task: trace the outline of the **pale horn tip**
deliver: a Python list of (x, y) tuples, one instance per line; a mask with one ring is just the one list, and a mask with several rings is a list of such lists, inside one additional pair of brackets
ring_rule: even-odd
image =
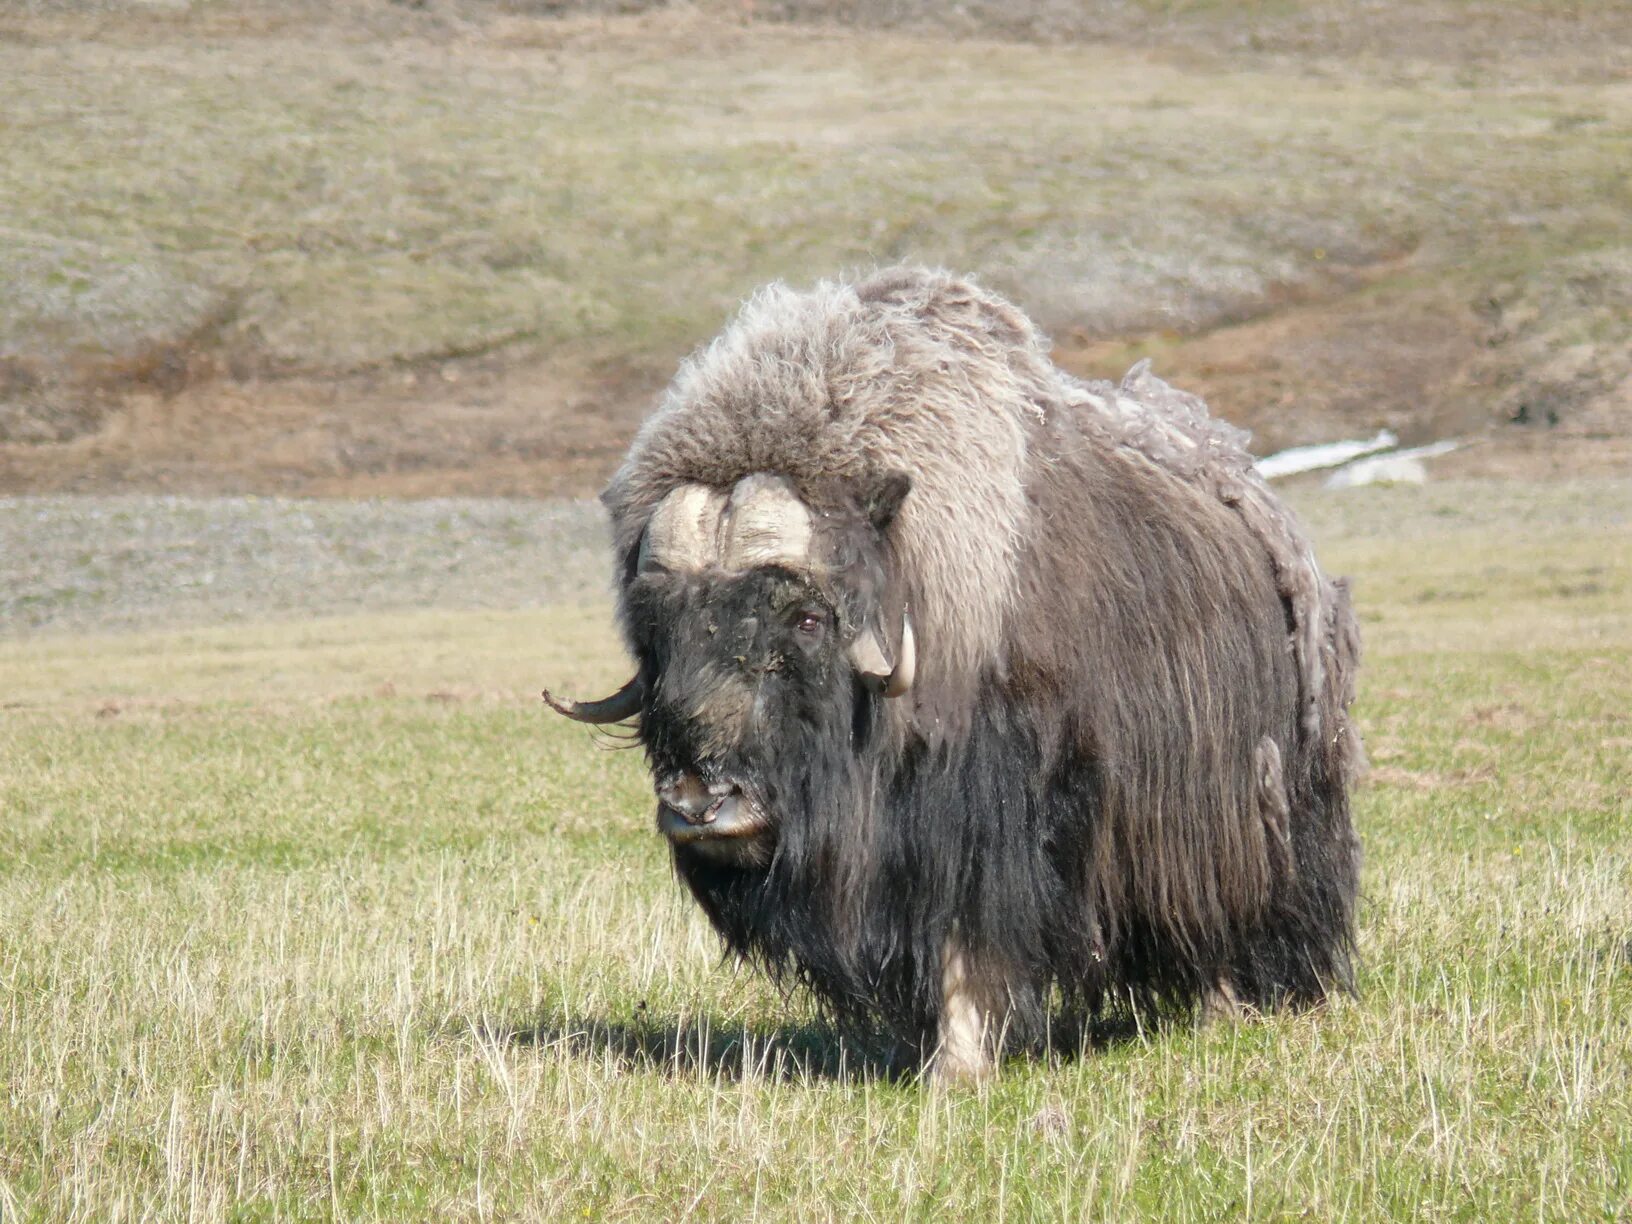
[(547, 690), (542, 691), (543, 700), (557, 713), (577, 721), (601, 724), (624, 721), (640, 712), (643, 696), (643, 687), (639, 673), (611, 696), (599, 701), (581, 702), (557, 698)]

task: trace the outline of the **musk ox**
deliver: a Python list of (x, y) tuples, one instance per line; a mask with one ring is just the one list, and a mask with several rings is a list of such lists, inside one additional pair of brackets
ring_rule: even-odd
[(936, 271), (898, 269), (801, 293), (777, 284), (758, 293), (714, 342), (687, 360), (602, 497), (613, 523), (618, 617), (639, 671), (619, 693), (597, 703), (546, 699), (564, 715), (591, 722), (637, 720), (674, 866), (730, 949), (784, 982), (804, 983), (842, 1019), (879, 1021), (917, 1046), (939, 1075), (982, 1074), (1006, 1046), (1037, 1039), (1052, 1009), (1160, 1008), (1170, 1012), (1308, 1004), (1349, 983), (1359, 856), (1346, 793), (1362, 749), (1349, 719), (1359, 638), (1344, 584), (1323, 577), (1302, 529), (1252, 468), (1243, 435), (1137, 365), (1119, 385), (1077, 380), (1052, 365), (1044, 338), (1015, 306), (969, 281)]

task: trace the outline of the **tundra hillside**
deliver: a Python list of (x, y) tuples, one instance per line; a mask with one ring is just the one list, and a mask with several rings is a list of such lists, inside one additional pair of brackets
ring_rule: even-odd
[(1627, 462), (1632, 366), (1631, 10), (1619, 3), (1385, 2), (1366, 5), (1187, 3), (872, 4), (506, 5), (449, 3), (28, 5), (0, 15), (0, 250), (0, 487), (11, 490), (365, 493), (583, 493), (595, 491), (679, 354), (716, 331), (738, 298), (762, 282), (911, 259), (977, 273), (1040, 320), (1072, 370), (1117, 376), (1141, 354), (1272, 447), (1394, 426), (1410, 441), (1456, 434), (1494, 440), (1449, 462), (1464, 471), (1613, 470)]
[[(1016, 1218), (1619, 1219), (1632, 1178), (1632, 850), (1632, 486), (1625, 483), (1451, 485), (1301, 498), (1327, 566), (1354, 575), (1369, 651), (1358, 713), (1374, 765), (1354, 813), (1366, 850), (1357, 1001), (1198, 1031), (1093, 1032), (1090, 1054), (1012, 1063), (986, 1090), (938, 1094), (903, 1080), (884, 1042), (845, 1043), (812, 1013), (720, 960), (716, 938), (670, 876), (641, 759), (542, 711), (535, 688), (547, 676), (587, 691), (623, 678), (606, 603), (358, 614), (342, 603), (352, 573), (383, 603), (499, 597), (476, 560), (549, 528), (551, 510), (444, 505), (464, 570), (435, 573), (409, 553), (399, 581), (381, 576), (382, 507), (338, 505), (281, 529), (331, 560), (318, 570), (303, 551), (263, 550), (206, 584), (214, 553), (139, 547), (167, 505), (185, 522), (197, 503), (149, 503), (148, 519), (108, 512), (85, 529), (106, 556), (105, 591), (158, 589), (167, 575), (195, 629), (93, 632), (142, 620), (79, 605), (73, 630), (28, 631), (11, 620), (0, 646), (0, 1210), (8, 1220), (156, 1217), (539, 1218)], [(221, 626), (238, 573), (262, 583), (277, 569), (292, 603), (347, 614)], [(45, 554), (44, 538), (103, 502), (0, 503), (3, 538)], [(289, 511), (261, 501), (221, 517), (241, 525)], [(554, 519), (569, 561), (584, 530)], [(170, 619), (150, 595), (148, 623)]]

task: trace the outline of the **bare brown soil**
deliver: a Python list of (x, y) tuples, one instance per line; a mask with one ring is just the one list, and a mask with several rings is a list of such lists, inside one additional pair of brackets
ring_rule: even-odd
[(513, 364), (492, 357), (334, 378), (306, 377), (241, 381), (208, 378), (168, 394), (148, 387), (127, 396), (96, 431), (61, 442), (0, 444), (0, 488), (19, 493), (80, 492), (252, 493), (315, 496), (568, 496), (594, 492), (602, 487), (664, 375), (593, 362), (531, 361)]
[[(258, 493), (315, 496), (581, 496), (599, 492), (670, 372), (602, 359), (511, 359), (492, 355), (413, 368), (323, 377), (236, 380), (218, 373), (172, 387), (141, 379), (104, 414), (100, 428), (62, 441), (0, 443), (0, 489), (15, 493), (84, 492)], [(1144, 355), (1164, 378), (1201, 394), (1219, 415), (1253, 431), (1257, 453), (1390, 428), (1409, 444), (1444, 438), (1465, 439), (1469, 447), (1433, 465), (1443, 475), (1535, 478), (1623, 474), (1632, 468), (1632, 411), (1608, 406), (1548, 423), (1545, 413), (1519, 424), (1505, 418), (1502, 364), (1493, 358), (1489, 324), (1467, 304), (1433, 294), (1376, 296), (1362, 289), (1325, 299), (1293, 303), (1258, 318), (1189, 336), (1149, 336), (1109, 341), (1062, 336), (1055, 353), (1062, 366), (1080, 375), (1115, 379)]]
[(1261, 317), (1189, 337), (1158, 336), (1114, 341), (1066, 340), (1055, 352), (1062, 366), (1086, 377), (1117, 378), (1133, 359), (1149, 355), (1161, 376), (1203, 396), (1216, 414), (1252, 431), (1255, 453), (1267, 454), (1286, 447), (1392, 430), (1408, 446), (1450, 438), (1466, 443), (1463, 449), (1430, 462), (1435, 475), (1505, 479), (1544, 479), (1623, 475), (1632, 470), (1632, 381), (1617, 358), (1612, 383), (1559, 410), (1520, 411), (1527, 399), (1545, 399), (1529, 354), (1475, 305), (1438, 291), (1375, 294), (1364, 288), (1325, 299), (1295, 303)]
[[(0, 489), (15, 493), (84, 492), (260, 493), (317, 496), (568, 496), (593, 494), (603, 486), (668, 372), (620, 367), (613, 362), (505, 361), (491, 357), (329, 379), (310, 377), (240, 381), (210, 377), (169, 391), (141, 382), (104, 416), (101, 428), (64, 441), (0, 444)], [(1446, 437), (1469, 439), (1470, 448), (1435, 464), (1446, 474), (1541, 478), (1632, 471), (1632, 441), (1625, 429), (1593, 431), (1503, 422), (1494, 415), (1495, 390), (1481, 374), (1483, 325), (1466, 309), (1425, 303), (1415, 310), (1353, 297), (1291, 306), (1266, 317), (1188, 338), (1158, 337), (1127, 341), (1061, 341), (1056, 355), (1063, 366), (1083, 376), (1118, 378), (1133, 360), (1149, 352), (1160, 375), (1204, 396), (1218, 414), (1253, 431), (1257, 452), (1391, 428), (1408, 444)]]

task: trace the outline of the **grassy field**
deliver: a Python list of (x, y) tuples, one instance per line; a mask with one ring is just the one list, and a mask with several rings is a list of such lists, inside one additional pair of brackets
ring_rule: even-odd
[(1301, 498), (1331, 568), (1355, 574), (1370, 647), (1359, 710), (1375, 768), (1357, 803), (1367, 854), (1360, 996), (1319, 1014), (1137, 1035), (1083, 1055), (1013, 1063), (986, 1089), (934, 1092), (889, 1065), (866, 1034), (843, 1040), (806, 1006), (719, 962), (715, 940), (670, 879), (637, 753), (602, 750), (585, 730), (545, 716), (535, 692), (546, 681), (587, 692), (621, 669), (602, 607), (384, 614), (151, 633), (22, 635), (0, 641), (0, 1218), (191, 1218), (1022, 1219), (1626, 1219), (1632, 1194), (1632, 489), (1624, 483), (1559, 487), (1465, 486)]

